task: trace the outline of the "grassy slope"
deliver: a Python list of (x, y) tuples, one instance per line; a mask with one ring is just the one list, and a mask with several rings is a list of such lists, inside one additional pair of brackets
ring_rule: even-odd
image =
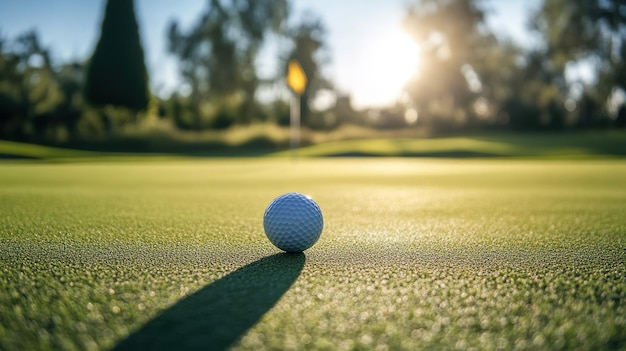
[(25, 159), (46, 159), (69, 158), (77, 158), (82, 157), (97, 156), (96, 153), (52, 147), (16, 142), (0, 140), (0, 155), (6, 158)]
[[(483, 349), (623, 349), (626, 345), (626, 280), (624, 274), (626, 251), (626, 163), (622, 161), (520, 161), (369, 159), (281, 160), (229, 159), (204, 161), (56, 164), (0, 164), (0, 349), (105, 349), (118, 345), (118, 349), (132, 349), (139, 344), (153, 343), (153, 349), (188, 346), (201, 348), (208, 343), (246, 349), (298, 348), (335, 349), (444, 349), (477, 347)], [(262, 232), (262, 215), (266, 205), (279, 193), (296, 190), (313, 195), (325, 213), (325, 230), (320, 241), (303, 256), (277, 256)]]
[[(552, 133), (518, 134), (500, 134), (459, 137), (447, 137), (422, 139), (418, 138), (345, 140), (319, 144), (303, 148), (299, 151), (302, 156), (322, 156), (347, 155), (384, 156), (469, 157), (502, 157), (545, 158), (594, 158), (600, 156), (626, 156), (626, 133), (618, 131), (600, 132)], [(277, 155), (285, 155), (289, 152), (281, 152)]]
[[(568, 133), (500, 134), (454, 137), (428, 138), (386, 138), (342, 140), (322, 143), (302, 148), (298, 153), (302, 156), (322, 157), (327, 156), (410, 156), (443, 157), (495, 157), (540, 158), (575, 158), (622, 157), (626, 156), (626, 132), (612, 130), (606, 131), (572, 132)], [(0, 140), (0, 158), (35, 159), (62, 161), (93, 160), (97, 158), (101, 160), (141, 160), (145, 155), (122, 153), (81, 151), (5, 141)], [(276, 152), (267, 145), (256, 145), (246, 141), (243, 136), (239, 136), (239, 147), (216, 143), (204, 145), (191, 142), (170, 145), (170, 153), (192, 156), (255, 156), (259, 155), (286, 156), (290, 154), (289, 150)], [(169, 150), (166, 142), (152, 141), (159, 150)], [(149, 154), (154, 158), (164, 159), (166, 154)]]

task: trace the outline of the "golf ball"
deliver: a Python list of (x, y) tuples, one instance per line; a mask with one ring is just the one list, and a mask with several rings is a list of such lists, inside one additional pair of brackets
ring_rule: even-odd
[(272, 201), (267, 208), (264, 214), (264, 230), (270, 242), (280, 249), (287, 252), (301, 252), (309, 248), (316, 243), (320, 236), (323, 228), (323, 218), (321, 210), (315, 201), (309, 196), (294, 192), (281, 195)]

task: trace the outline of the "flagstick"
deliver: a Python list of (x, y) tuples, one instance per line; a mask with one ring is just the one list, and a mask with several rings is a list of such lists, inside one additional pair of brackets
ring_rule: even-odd
[(293, 94), (291, 101), (290, 116), (290, 142), (291, 154), (292, 158), (296, 159), (298, 155), (298, 151), (300, 140), (300, 96), (297, 94)]

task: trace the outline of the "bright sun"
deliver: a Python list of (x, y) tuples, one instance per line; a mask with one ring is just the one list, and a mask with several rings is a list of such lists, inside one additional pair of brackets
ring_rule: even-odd
[(353, 83), (353, 104), (358, 107), (369, 106), (381, 106), (394, 103), (400, 96), (404, 86), (415, 72), (419, 64), (419, 46), (409, 36), (399, 29), (375, 37), (367, 43), (357, 68), (360, 73)]

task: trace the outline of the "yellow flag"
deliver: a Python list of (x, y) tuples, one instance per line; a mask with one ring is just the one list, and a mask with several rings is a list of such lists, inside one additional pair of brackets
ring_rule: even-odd
[(288, 65), (287, 83), (289, 87), (292, 91), (298, 95), (302, 95), (306, 87), (307, 83), (307, 78), (301, 66), (297, 60), (291, 60)]

